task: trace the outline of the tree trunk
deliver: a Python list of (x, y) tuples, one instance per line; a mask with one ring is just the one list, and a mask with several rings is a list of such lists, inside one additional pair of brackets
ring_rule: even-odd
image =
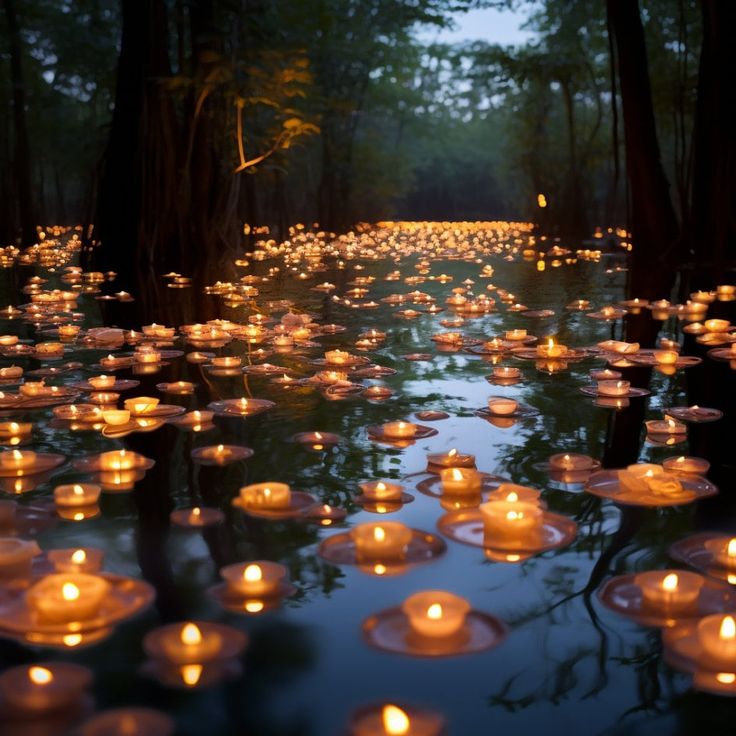
[(733, 129), (736, 110), (736, 47), (730, 34), (736, 25), (736, 3), (719, 0), (702, 0), (703, 26), (703, 41), (701, 51), (695, 121), (692, 226), (688, 239), (689, 254), (694, 260), (691, 288), (711, 288), (726, 276), (727, 272), (735, 267), (736, 253), (736, 140)]
[[(607, 0), (609, 27), (613, 35), (617, 51), (618, 71), (623, 111), (627, 175), (630, 187), (631, 207), (631, 229), (634, 243), (629, 282), (631, 295), (643, 298), (655, 298), (668, 297), (674, 284), (678, 262), (677, 246), (678, 226), (661, 160), (655, 124), (644, 34), (637, 0)], [(650, 341), (656, 334), (655, 330), (653, 334), (637, 335), (644, 341)]]
[(22, 53), (22, 42), (15, 9), (15, 0), (4, 0), (5, 14), (9, 37), (10, 63), (12, 93), (14, 138), (13, 165), (17, 196), (22, 244), (27, 247), (37, 242), (36, 225), (32, 189), (31, 160), (25, 110), (26, 105)]

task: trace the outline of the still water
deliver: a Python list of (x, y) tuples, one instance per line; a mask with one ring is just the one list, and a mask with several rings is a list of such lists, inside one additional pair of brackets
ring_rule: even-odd
[[(406, 321), (392, 316), (397, 308), (380, 302), (381, 297), (418, 288), (443, 302), (450, 289), (468, 278), (476, 279), (476, 293), (486, 288), (475, 263), (434, 261), (430, 273), (454, 276), (450, 285), (428, 281), (416, 287), (381, 279), (395, 264), (371, 261), (360, 274), (377, 276), (369, 295), (381, 304), (373, 310), (352, 310), (290, 281), (277, 278), (261, 288), (261, 300), (288, 298), (317, 320), (347, 325), (347, 333), (318, 339), (323, 348), (350, 346), (360, 332), (373, 328), (387, 332), (385, 344), (369, 354), (373, 361), (398, 371), (382, 381), (396, 393), (381, 404), (358, 398), (330, 402), (312, 387), (287, 391), (258, 376), (214, 378), (180, 358), (147, 377), (131, 395), (157, 395), (156, 382), (190, 379), (199, 386), (194, 396), (164, 399), (196, 410), (214, 399), (249, 396), (276, 401), (275, 410), (244, 420), (217, 421), (215, 430), (198, 435), (167, 425), (153, 433), (129, 435), (123, 442), (46, 427), (51, 411), (33, 412), (35, 449), (64, 453), (68, 458), (125, 446), (157, 461), (132, 493), (103, 496), (101, 516), (78, 523), (61, 521), (37, 537), (42, 548), (89, 546), (104, 548), (108, 571), (148, 580), (157, 589), (157, 604), (94, 647), (65, 652), (36, 651), (5, 640), (0, 645), (1, 667), (44, 659), (64, 659), (87, 665), (95, 672), (94, 697), (99, 709), (137, 704), (159, 708), (176, 717), (179, 734), (340, 735), (353, 709), (371, 701), (407, 702), (437, 709), (447, 716), (450, 734), (608, 734), (733, 733), (733, 708), (726, 699), (691, 692), (688, 677), (662, 664), (660, 634), (618, 617), (600, 605), (595, 590), (612, 574), (669, 566), (668, 545), (702, 526), (735, 532), (733, 509), (722, 498), (679, 508), (628, 510), (579, 491), (556, 488), (537, 465), (556, 451), (660, 462), (674, 450), (645, 445), (640, 418), (660, 417), (662, 406), (688, 404), (694, 386), (703, 388), (707, 368), (734, 394), (727, 366), (705, 366), (651, 379), (652, 396), (619, 413), (598, 407), (578, 390), (601, 360), (587, 359), (554, 376), (537, 371), (533, 362), (505, 361), (522, 368), (523, 382), (509, 388), (489, 385), (490, 362), (467, 352), (438, 352), (430, 338), (450, 311)], [(486, 560), (482, 550), (448, 540), (447, 554), (396, 577), (381, 578), (324, 562), (315, 553), (318, 542), (336, 530), (297, 522), (272, 522), (248, 517), (229, 503), (242, 485), (265, 480), (282, 481), (350, 511), (345, 526), (378, 519), (352, 503), (361, 480), (402, 479), (415, 500), (391, 516), (414, 528), (434, 532), (442, 510), (437, 499), (416, 491), (414, 475), (426, 469), (426, 454), (454, 448), (477, 455), (478, 469), (541, 489), (551, 510), (573, 517), (580, 529), (572, 545), (512, 565)], [(624, 298), (625, 272), (608, 271), (606, 259), (537, 272), (534, 262), (496, 260), (493, 283), (512, 292), (531, 309), (554, 309), (553, 318), (536, 320), (502, 309), (465, 322), (463, 334), (486, 339), (518, 327), (577, 348), (619, 335), (620, 328), (564, 309), (573, 299), (586, 298), (597, 308)], [(508, 640), (492, 651), (440, 659), (422, 659), (374, 650), (365, 643), (360, 626), (367, 617), (422, 589), (451, 590), (510, 625)], [(204, 690), (168, 689), (145, 675), (141, 638), (156, 625), (188, 618), (223, 621), (247, 632), (249, 643), (239, 675)], [(280, 609), (255, 616), (227, 614), (206, 594), (224, 564), (264, 558), (286, 564), (297, 591)], [(431, 423), (439, 434), (401, 450), (369, 440), (366, 427), (429, 409), (447, 412), (450, 418)], [(474, 415), (492, 394), (516, 398), (540, 412), (502, 428)], [(196, 466), (189, 459), (193, 446), (242, 443), (255, 451), (251, 459), (223, 468)], [(218, 507), (227, 515), (225, 524), (197, 532), (169, 526), (170, 511), (198, 504)], [(289, 441), (295, 431), (331, 431), (343, 436), (343, 444), (324, 453), (312, 453)], [(48, 502), (53, 485), (84, 479), (67, 466), (52, 481), (19, 498), (22, 505)], [(307, 362), (323, 353), (320, 347), (307, 353), (270, 356), (269, 360), (306, 375), (314, 370)], [(701, 454), (723, 428), (716, 423), (698, 428), (698, 452), (679, 444), (676, 454)], [(354, 273), (348, 268), (323, 273), (344, 292)], [(236, 342), (217, 352), (248, 356), (244, 344)], [(90, 364), (105, 353), (90, 350), (72, 357)], [(429, 362), (406, 361), (403, 354), (432, 352)], [(245, 322), (243, 309), (225, 310), (224, 317)], [(200, 300), (191, 290), (181, 290), (172, 299)], [(66, 382), (88, 378), (89, 370), (65, 375)], [(673, 319), (663, 331), (682, 338)], [(85, 308), (98, 320), (97, 306), (90, 300)], [(411, 259), (402, 272), (413, 274)]]

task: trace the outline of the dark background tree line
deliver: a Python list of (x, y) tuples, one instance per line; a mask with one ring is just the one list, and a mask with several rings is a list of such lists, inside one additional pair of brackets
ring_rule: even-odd
[[(244, 231), (264, 224), (280, 235), (295, 221), (341, 231), (358, 221), (391, 218), (459, 219), (530, 218), (574, 245), (597, 225), (629, 225), (637, 241), (633, 286), (642, 295), (667, 293), (684, 264), (689, 282), (707, 285), (734, 266), (734, 52), (728, 38), (736, 8), (722, 0), (336, 0), (2, 0), (0, 63), (0, 239), (32, 245), (39, 222), (81, 223), (97, 244), (98, 265), (119, 270), (123, 282), (170, 267), (189, 272), (218, 264), (248, 246)], [(484, 5), (512, 7), (525, 15), (533, 40), (518, 47), (476, 42), (454, 45), (421, 42), (420, 31), (449, 25), (453, 13)], [(545, 193), (548, 207), (537, 207), (538, 193)]]

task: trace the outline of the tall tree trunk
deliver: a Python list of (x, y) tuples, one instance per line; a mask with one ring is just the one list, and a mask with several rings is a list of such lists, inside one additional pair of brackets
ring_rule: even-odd
[[(613, 35), (617, 51), (618, 71), (623, 111), (627, 175), (630, 186), (631, 210), (631, 228), (634, 246), (631, 264), (629, 287), (632, 295), (644, 298), (668, 297), (674, 284), (678, 262), (677, 244), (678, 238), (678, 226), (661, 160), (655, 124), (644, 33), (637, 0), (607, 0), (609, 28)], [(636, 336), (647, 343), (656, 336), (655, 332)]]
[(736, 49), (731, 33), (736, 26), (736, 3), (719, 0), (702, 0), (703, 30), (695, 120), (692, 225), (688, 240), (690, 255), (694, 260), (694, 270), (692, 284), (693, 288), (710, 288), (736, 266), (736, 138), (733, 127), (736, 116)]
[(36, 242), (36, 220), (32, 193), (31, 158), (25, 111), (26, 104), (22, 54), (22, 42), (15, 9), (15, 0), (4, 0), (4, 8), (9, 38), (10, 64), (12, 91), (14, 138), (13, 166), (17, 195), (22, 242), (24, 246), (29, 246)]

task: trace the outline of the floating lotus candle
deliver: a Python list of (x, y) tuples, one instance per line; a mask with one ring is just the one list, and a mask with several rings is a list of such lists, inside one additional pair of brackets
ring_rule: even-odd
[(136, 350), (133, 357), (138, 363), (146, 365), (157, 364), (162, 360), (160, 351), (148, 348), (144, 349), (144, 345)]
[(539, 490), (533, 488), (510, 483), (501, 483), (498, 488), (488, 494), (488, 501), (497, 501), (504, 502), (508, 504), (516, 504), (519, 502), (529, 503), (542, 508), (541, 494)]
[(115, 376), (110, 376), (102, 374), (102, 375), (95, 376), (88, 378), (88, 383), (94, 388), (100, 390), (110, 389), (114, 387), (116, 380)]
[(641, 589), (644, 605), (661, 613), (668, 616), (681, 615), (694, 609), (704, 582), (702, 575), (685, 571), (665, 571), (650, 571), (638, 574), (634, 578), (635, 584)]
[(704, 545), (710, 554), (715, 564), (724, 568), (731, 570), (736, 569), (736, 538), (723, 536), (724, 537), (717, 537), (705, 540)]
[(142, 396), (125, 400), (124, 405), (126, 410), (128, 410), (132, 415), (139, 416), (149, 414), (155, 410), (159, 403), (159, 398)]
[[(77, 705), (92, 682), (92, 673), (87, 668), (71, 663), (44, 663), (29, 666), (23, 665), (8, 669), (0, 675), (0, 696), (11, 713), (20, 717), (36, 718)], [(31, 732), (35, 728), (30, 726)]]
[(35, 347), (36, 355), (40, 358), (60, 357), (64, 352), (64, 346), (62, 343), (48, 342), (43, 343), (38, 343)]
[(161, 391), (175, 395), (186, 395), (194, 393), (194, 384), (187, 381), (177, 381), (175, 382), (157, 384), (157, 388)]
[(676, 475), (665, 472), (661, 465), (643, 463), (628, 466), (625, 470), (618, 470), (618, 479), (622, 489), (635, 494), (645, 494), (650, 493), (656, 496), (678, 496), (683, 493), (682, 484)]
[(219, 509), (196, 506), (191, 508), (179, 509), (172, 512), (170, 516), (172, 522), (179, 526), (187, 528), (199, 528), (219, 524), (224, 521), (224, 515)]
[(88, 398), (91, 403), (107, 406), (114, 406), (117, 402), (121, 394), (114, 392), (94, 392), (89, 394)]
[(95, 548), (72, 548), (68, 549), (60, 549), (52, 550), (47, 553), (48, 558), (57, 573), (95, 573), (99, 572), (102, 566), (104, 555), (104, 550)]
[(445, 591), (428, 590), (417, 593), (407, 598), (402, 604), (401, 609), (408, 618), (411, 631), (422, 637), (435, 638), (448, 638), (458, 633), (464, 626), (466, 616), (470, 610), (470, 605), (465, 599)]
[(127, 424), (130, 420), (130, 411), (125, 410), (111, 409), (106, 410), (102, 409), (102, 417), (106, 424), (114, 426)]
[(411, 422), (399, 421), (385, 423), (381, 426), (384, 436), (389, 439), (411, 439), (417, 434), (417, 426)]
[(220, 569), (220, 573), (227, 583), (227, 593), (235, 597), (268, 597), (276, 595), (286, 580), (287, 571), (284, 566), (274, 562), (266, 561), (255, 561), (255, 562), (231, 564)]
[(364, 496), (369, 500), (378, 502), (382, 501), (389, 502), (401, 501), (404, 488), (402, 485), (382, 480), (380, 481), (372, 481), (359, 484)]
[(19, 341), (18, 335), (0, 335), (0, 347), (10, 347), (16, 345)]
[(517, 500), (498, 501), (483, 502), (480, 506), (484, 529), (484, 536), (487, 546), (502, 549), (522, 549), (526, 546), (532, 546), (537, 543), (542, 523), (542, 511), (536, 503)]
[(214, 416), (214, 412), (207, 410), (194, 410), (194, 411), (186, 413), (175, 420), (175, 424), (179, 426), (194, 428), (211, 423)]
[(488, 401), (488, 411), (495, 416), (509, 416), (515, 414), (518, 408), (518, 402), (509, 398), (490, 398)]
[(115, 369), (123, 367), (130, 364), (131, 360), (125, 357), (117, 357), (110, 354), (106, 357), (100, 359), (100, 366), (105, 369)]
[(85, 483), (87, 484), (78, 484), (60, 485), (54, 488), (54, 501), (57, 506), (62, 507), (71, 507), (90, 506), (94, 505), (98, 502), (101, 491), (101, 487), (98, 485)]
[(242, 358), (235, 356), (224, 356), (220, 357), (214, 357), (211, 361), (211, 365), (217, 368), (231, 369), (240, 367), (242, 363)]
[(583, 454), (571, 453), (561, 453), (550, 456), (549, 461), (550, 468), (554, 470), (571, 471), (584, 471), (594, 469), (597, 465), (596, 461), (589, 456)]
[(592, 380), (597, 381), (612, 381), (620, 379), (622, 375), (621, 372), (608, 369), (598, 369), (594, 370), (591, 370), (589, 374)]
[(710, 463), (706, 460), (698, 457), (679, 456), (665, 459), (662, 464), (665, 470), (670, 472), (692, 474), (703, 475), (707, 473), (710, 467)]
[(271, 482), (265, 482), (245, 486), (240, 489), (240, 498), (243, 505), (248, 508), (274, 510), (285, 509), (289, 508), (291, 497), (291, 491), (289, 485), (283, 483)]
[(729, 671), (733, 670), (736, 659), (736, 620), (732, 615), (714, 614), (703, 618), (698, 622), (696, 634), (697, 640), (704, 653), (716, 664), (721, 668)]
[(461, 467), (456, 467), (452, 468), (445, 468), (440, 471), (442, 493), (449, 496), (462, 495), (476, 495), (480, 493), (482, 482), (482, 474), (473, 468)]
[(597, 391), (601, 396), (612, 397), (622, 397), (627, 396), (630, 391), (630, 382), (621, 380), (604, 380), (597, 382)]
[(462, 467), (471, 468), (475, 467), (475, 456), (471, 454), (461, 453), (457, 451), (458, 450), (454, 448), (445, 453), (432, 453), (427, 455), (427, 460), (429, 465), (439, 466), (445, 468), (457, 468)]
[(386, 386), (376, 385), (372, 385), (365, 389), (362, 393), (363, 396), (374, 401), (383, 400), (389, 398), (393, 395), (393, 391)]
[(99, 468), (103, 471), (109, 471), (130, 470), (141, 466), (144, 458), (136, 453), (124, 450), (103, 452), (99, 457)]
[(406, 549), (412, 537), (412, 530), (399, 522), (383, 522), (379, 523), (366, 523), (358, 525), (351, 530), (350, 534), (355, 544), (357, 560), (361, 562), (373, 561), (392, 562), (403, 560), (406, 554)]
[(32, 560), (42, 552), (35, 541), (28, 541), (10, 537), (0, 537), (0, 578), (4, 580), (15, 578), (28, 578), (31, 573)]
[(111, 587), (108, 581), (99, 576), (83, 573), (67, 574), (52, 574), (45, 577), (29, 589), (26, 594), (26, 599), (30, 608), (36, 612), (40, 620), (50, 623), (60, 623), (83, 622), (94, 617), (98, 612)]
[(709, 319), (704, 322), (705, 331), (713, 333), (723, 333), (727, 332), (731, 329), (731, 325), (729, 321), (724, 319)]
[(438, 714), (413, 708), (401, 707), (391, 704), (380, 706), (374, 706), (362, 709), (352, 717), (349, 736), (441, 736), (445, 731), (444, 719)]
[(33, 470), (37, 462), (37, 453), (29, 450), (22, 451), (15, 449), (1, 452), (0, 453), (0, 467), (9, 470), (29, 472)]

